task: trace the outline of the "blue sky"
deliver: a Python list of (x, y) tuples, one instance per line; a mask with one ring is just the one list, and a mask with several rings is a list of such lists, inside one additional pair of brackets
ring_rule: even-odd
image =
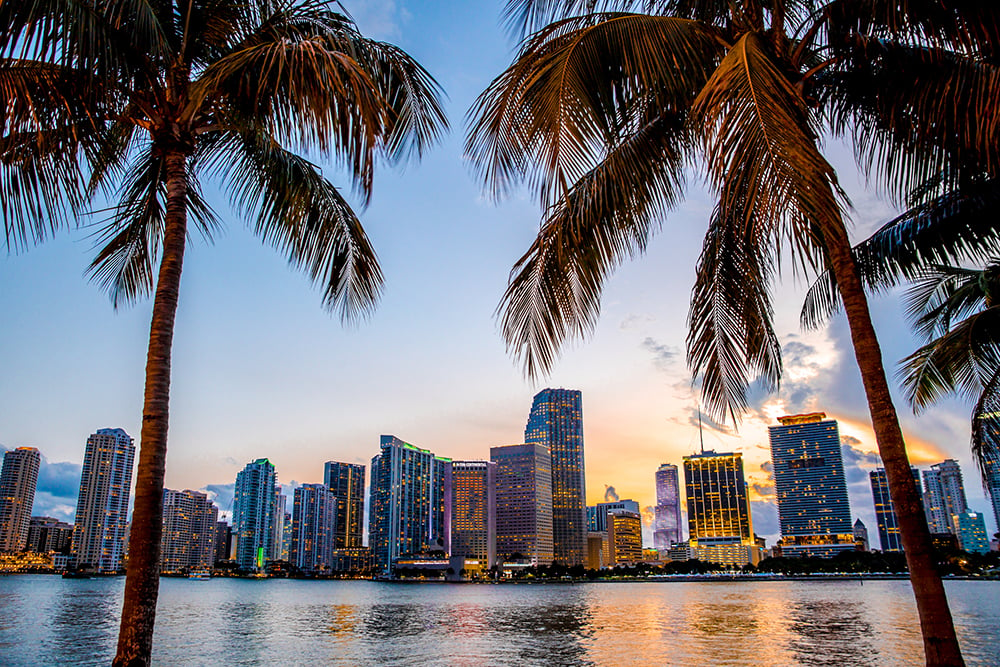
[[(683, 359), (684, 327), (693, 273), (712, 200), (693, 173), (687, 201), (668, 216), (645, 256), (622, 267), (607, 284), (599, 327), (587, 340), (571, 342), (549, 378), (534, 384), (526, 380), (505, 351), (493, 314), (513, 262), (526, 250), (538, 227), (539, 210), (524, 191), (496, 205), (485, 199), (463, 157), (464, 115), (475, 97), (510, 60), (513, 46), (501, 26), (502, 1), (418, 2), (380, 0), (346, 5), (367, 34), (399, 44), (424, 64), (445, 88), (452, 132), (419, 163), (377, 172), (373, 202), (361, 215), (387, 277), (384, 296), (373, 318), (348, 329), (320, 308), (320, 294), (274, 252), (253, 238), (221, 197), (215, 200), (228, 229), (211, 246), (195, 237), (186, 258), (175, 337), (167, 487), (219, 490), (221, 505), (237, 471), (252, 458), (270, 457), (284, 484), (322, 481), (323, 462), (332, 459), (367, 463), (377, 450), (379, 434), (388, 433), (457, 460), (488, 457), (489, 446), (520, 442), (532, 395), (545, 385), (579, 388), (584, 398), (588, 501), (602, 500), (607, 486), (646, 507), (654, 502), (653, 472), (661, 462), (676, 462), (697, 448), (696, 405)], [(43, 245), (0, 258), (0, 445), (40, 448), (51, 473), (41, 481), (36, 511), (70, 518), (76, 490), (66, 480), (82, 461), (85, 439), (98, 428), (119, 427), (138, 437), (150, 301), (119, 311), (83, 276), (93, 248), (85, 229), (63, 233)], [(801, 333), (796, 321), (804, 287), (787, 277), (778, 292), (778, 331), (785, 348), (786, 380), (778, 396), (758, 397), (738, 433), (708, 424), (706, 447), (744, 452), (754, 493), (757, 531), (772, 537), (777, 531), (768, 477), (766, 426), (788, 411), (823, 410), (840, 421), (845, 440), (853, 509), (875, 532), (871, 496), (861, 471), (874, 466), (874, 443), (844, 321), (839, 317), (824, 331)], [(923, 466), (950, 456), (961, 461), (974, 510), (988, 509), (968, 449), (968, 406), (949, 401), (916, 418), (898, 403), (915, 462)], [(828, 151), (855, 205), (853, 237), (857, 239), (891, 216), (894, 209), (858, 176), (847, 148), (832, 142)], [(874, 301), (875, 317), (889, 368), (915, 347), (892, 295)], [(327, 173), (338, 186), (347, 184), (331, 167)]]

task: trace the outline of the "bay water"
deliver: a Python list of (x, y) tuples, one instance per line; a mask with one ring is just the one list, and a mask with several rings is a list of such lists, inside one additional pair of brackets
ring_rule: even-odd
[[(160, 665), (454, 665), (476, 667), (506, 665), (923, 665), (917, 615), (908, 581), (780, 581), (604, 582), (568, 584), (408, 584), (362, 581), (254, 580), (217, 578), (205, 581), (161, 578), (153, 662)], [(109, 665), (114, 652), (124, 578), (66, 580), (53, 575), (0, 576), (0, 666)], [(962, 647), (969, 665), (1000, 665), (1000, 581), (947, 581), (946, 586)]]

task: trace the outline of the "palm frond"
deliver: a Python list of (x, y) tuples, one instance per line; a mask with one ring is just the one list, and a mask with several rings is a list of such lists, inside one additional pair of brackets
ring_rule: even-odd
[(913, 324), (914, 330), (928, 341), (949, 331), (953, 323), (970, 315), (983, 307), (987, 297), (983, 290), (982, 271), (948, 266), (934, 265), (926, 268), (907, 290), (904, 296), (906, 314)]
[(716, 64), (720, 48), (715, 31), (696, 22), (674, 18), (629, 14), (597, 14), (557, 22), (538, 32), (525, 43), (515, 62), (488, 87), (470, 111), (466, 151), (491, 195), (498, 198), (525, 179), (545, 207), (554, 203), (601, 160), (608, 150), (649, 119), (651, 107), (670, 114), (683, 113)]
[(1000, 174), (1000, 115), (996, 110), (1000, 100), (1000, 62), (994, 63), (950, 50), (853, 36), (850, 42), (837, 50), (837, 64), (815, 79), (834, 133), (852, 138), (860, 167), (877, 178), (897, 201), (903, 201), (916, 189), (934, 177), (946, 179), (945, 189), (957, 188), (984, 174)]
[(738, 219), (727, 219), (722, 216), (739, 214), (733, 209), (724, 210), (720, 206), (714, 211), (698, 264), (688, 318), (687, 361), (695, 377), (702, 377), (701, 390), (705, 410), (717, 419), (730, 419), (737, 424), (748, 407), (747, 392), (751, 383), (758, 382), (768, 392), (777, 390), (781, 375), (781, 346), (773, 330), (773, 312), (770, 287), (775, 269), (772, 254), (758, 252), (762, 241), (753, 237), (759, 230)]
[(971, 443), (973, 455), (979, 468), (983, 480), (989, 479), (991, 471), (994, 475), (1000, 468), (1000, 366), (997, 366), (993, 375), (986, 384), (977, 401), (973, 411)]
[[(873, 235), (853, 248), (853, 254), (863, 282), (868, 290), (879, 291), (896, 286), (902, 281), (917, 278), (923, 267), (933, 264), (952, 264), (966, 261), (985, 262), (1000, 247), (1000, 223), (996, 217), (1000, 207), (1000, 179), (991, 179), (949, 192), (928, 203), (917, 206), (888, 222)], [(832, 271), (826, 270), (814, 283), (807, 294), (801, 315), (802, 325), (807, 328), (819, 327), (839, 307), (840, 297)]]
[(916, 412), (920, 411), (945, 395), (953, 392), (964, 398), (971, 400), (979, 397), (1000, 366), (1000, 305), (976, 313), (955, 325), (951, 330), (922, 347), (902, 361), (900, 378), (908, 399)]
[[(123, 176), (123, 185), (118, 204), (103, 224), (94, 234), (99, 252), (88, 268), (88, 274), (111, 297), (114, 308), (132, 304), (152, 293), (155, 286), (156, 266), (165, 226), (165, 166), (162, 156), (155, 155), (147, 145), (140, 150)], [(210, 240), (220, 224), (214, 213), (202, 194), (196, 172), (189, 168), (187, 190), (187, 211), (204, 237)]]
[(266, 243), (286, 254), (290, 264), (305, 271), (311, 280), (323, 288), (323, 304), (327, 309), (336, 310), (345, 322), (366, 315), (373, 309), (380, 295), (383, 278), (375, 253), (356, 215), (337, 189), (322, 176), (314, 165), (281, 147), (272, 137), (262, 133), (247, 132), (241, 135), (231, 135), (206, 148), (205, 163), (228, 185), (234, 206), (256, 217), (252, 231)]
[(644, 250), (648, 239), (666, 213), (677, 201), (683, 189), (683, 166), (692, 144), (679, 117), (654, 119), (615, 149), (596, 167), (577, 182), (567, 196), (551, 208), (533, 245), (512, 269), (511, 278), (498, 310), (508, 350), (521, 360), (528, 377), (535, 378), (551, 370), (561, 345), (571, 336), (581, 336), (591, 331), (598, 317), (601, 292), (606, 278), (621, 261)]

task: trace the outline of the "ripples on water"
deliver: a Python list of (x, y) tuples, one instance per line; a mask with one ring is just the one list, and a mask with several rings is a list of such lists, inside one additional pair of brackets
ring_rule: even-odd
[[(909, 582), (775, 582), (601, 583), (570, 585), (464, 585), (214, 579), (210, 581), (162, 579), (153, 661), (162, 665), (451, 665), (477, 667), (508, 665), (917, 665), (924, 663)], [(0, 576), (0, 665), (107, 665), (113, 656), (123, 579), (67, 580), (50, 576)], [(948, 594), (969, 665), (1000, 665), (1000, 582), (949, 581)]]

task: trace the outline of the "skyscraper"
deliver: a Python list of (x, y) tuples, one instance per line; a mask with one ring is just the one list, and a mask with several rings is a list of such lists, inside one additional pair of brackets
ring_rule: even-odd
[[(888, 482), (884, 468), (877, 468), (869, 473), (879, 535), (882, 551), (903, 551), (901, 535), (898, 522), (889, 492)], [(920, 497), (920, 473), (916, 468), (910, 467), (918, 492)]]
[(173, 573), (185, 570), (212, 568), (215, 560), (215, 545), (217, 529), (218, 509), (208, 498), (206, 494), (196, 491), (188, 490), (180, 491), (164, 489), (163, 496), (163, 526), (161, 556), (161, 572)]
[(334, 547), (334, 535), (337, 518), (337, 499), (325, 484), (304, 484), (294, 490), (294, 504), (292, 516), (292, 532), (290, 554), (290, 561), (304, 572), (328, 572), (332, 567), (332, 554)]
[(1000, 452), (993, 450), (989, 450), (986, 454), (985, 476), (984, 483), (990, 499), (992, 506), (996, 529), (1000, 533)]
[(479, 560), (486, 569), (493, 566), (496, 560), (496, 463), (483, 461), (452, 461), (452, 499), (451, 556), (460, 556)]
[(77, 567), (89, 566), (98, 572), (116, 572), (121, 568), (128, 525), (128, 512), (135, 451), (133, 440), (123, 429), (100, 429), (87, 440), (76, 512), (72, 551)]
[(362, 547), (364, 520), (365, 465), (329, 461), (325, 463), (324, 482), (337, 498), (337, 524), (335, 534), (335, 548)]
[(679, 543), (682, 539), (682, 527), (678, 469), (676, 465), (664, 463), (657, 470), (655, 474), (656, 494), (657, 503), (655, 507), (653, 538), (654, 548), (658, 550), (668, 550), (673, 543)]
[(830, 557), (842, 551), (854, 550), (853, 528), (842, 459), (839, 432), (836, 420), (826, 420), (824, 412), (779, 417), (780, 425), (768, 427), (780, 525), (782, 554), (788, 556)]
[(248, 570), (259, 570), (263, 568), (266, 561), (274, 557), (270, 551), (274, 542), (272, 526), (276, 497), (276, 477), (275, 468), (267, 458), (261, 458), (247, 464), (244, 469), (237, 474), (234, 492), (232, 534), (236, 542), (236, 560), (239, 567)]
[(490, 448), (491, 461), (496, 464), (496, 506), (497, 556), (508, 559), (518, 553), (536, 565), (548, 565), (553, 561), (552, 486), (551, 460), (548, 448), (537, 444), (520, 444)]
[(525, 443), (544, 445), (549, 449), (552, 473), (552, 510), (554, 559), (568, 565), (583, 565), (587, 554), (586, 543), (587, 525), (585, 491), (584, 448), (582, 405), (582, 394), (579, 390), (545, 389), (535, 395), (525, 430)]
[(214, 561), (225, 561), (230, 559), (232, 548), (232, 529), (226, 521), (218, 521), (216, 525), (215, 550)]
[(942, 462), (931, 466), (929, 470), (923, 471), (924, 481), (924, 500), (925, 512), (931, 533), (946, 533), (959, 534), (953, 518), (968, 509), (962, 474), (958, 462), (952, 459), (947, 459)]
[(20, 552), (26, 548), (29, 522), (32, 510), (40, 464), (40, 455), (37, 449), (32, 447), (20, 447), (5, 452), (0, 473), (0, 552)]
[(55, 552), (65, 554), (70, 554), (72, 543), (73, 526), (52, 517), (31, 517), (29, 521), (28, 536), (26, 550), (31, 552), (42, 553)]
[(429, 547), (447, 551), (449, 547), (451, 512), (451, 460), (435, 456), (432, 452), (418, 448), (391, 435), (382, 435), (380, 441), (381, 453), (372, 459), (371, 470), (369, 538), (377, 573), (390, 574), (395, 561), (402, 555), (420, 552)]
[(987, 553), (990, 549), (990, 543), (985, 526), (984, 515), (967, 509), (953, 517), (953, 524), (956, 528), (956, 534), (961, 548), (965, 551), (979, 553)]
[(608, 530), (607, 525), (607, 516), (611, 513), (621, 511), (631, 512), (641, 516), (641, 510), (638, 502), (630, 499), (600, 503), (594, 506), (587, 506), (588, 532), (605, 532)]
[(271, 528), (271, 543), (268, 549), (268, 558), (274, 560), (287, 559), (288, 554), (284, 547), (284, 537), (286, 530), (285, 519), (290, 514), (286, 511), (287, 497), (281, 491), (281, 486), (276, 479), (275, 486), (275, 501), (272, 512), (270, 524)]
[(712, 450), (685, 457), (683, 463), (687, 503), (690, 547), (695, 548), (702, 560), (737, 566), (741, 566), (753, 561), (755, 543), (741, 453), (717, 453)]
[(862, 551), (866, 552), (870, 550), (869, 534), (867, 528), (859, 517), (855, 522), (853, 528), (853, 536), (856, 544), (860, 549)]
[(642, 531), (641, 514), (624, 510), (613, 510), (606, 515), (609, 565), (635, 563), (642, 560)]

